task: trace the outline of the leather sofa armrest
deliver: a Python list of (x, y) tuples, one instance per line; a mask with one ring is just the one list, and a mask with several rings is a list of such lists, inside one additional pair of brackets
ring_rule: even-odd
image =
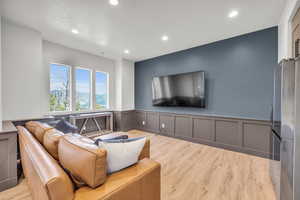
[(79, 189), (75, 192), (75, 196), (74, 200), (108, 200), (112, 199), (133, 200), (160, 200), (161, 196), (161, 167), (159, 163), (147, 158), (140, 161), (136, 164), (119, 172), (114, 173), (109, 175), (105, 183), (99, 187), (94, 189), (87, 187), (83, 187)]
[(145, 158), (150, 158), (150, 140), (148, 137), (143, 148), (139, 156), (139, 160), (143, 160)]

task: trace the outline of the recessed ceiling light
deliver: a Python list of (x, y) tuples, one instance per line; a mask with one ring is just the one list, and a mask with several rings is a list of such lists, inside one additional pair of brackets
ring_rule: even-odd
[(80, 32), (76, 29), (72, 29), (72, 33), (74, 34), (78, 34)]
[(166, 35), (165, 35), (161, 37), (161, 40), (164, 41), (168, 41), (169, 39), (170, 38)]
[(119, 5), (119, 0), (109, 0), (109, 2), (112, 6), (116, 6)]
[(228, 16), (230, 18), (234, 18), (238, 16), (239, 12), (235, 10), (234, 10), (230, 12)]
[(127, 49), (125, 49), (124, 52), (126, 54), (130, 54), (130, 51)]

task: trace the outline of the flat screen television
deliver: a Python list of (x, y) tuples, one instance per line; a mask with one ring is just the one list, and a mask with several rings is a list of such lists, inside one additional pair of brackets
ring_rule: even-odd
[(154, 77), (152, 81), (152, 102), (153, 106), (173, 106), (194, 107), (205, 108), (205, 73), (202, 71), (193, 72), (189, 73), (179, 74), (164, 76)]

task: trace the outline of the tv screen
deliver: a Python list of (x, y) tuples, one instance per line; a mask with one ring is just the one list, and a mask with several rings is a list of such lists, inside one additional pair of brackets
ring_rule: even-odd
[(180, 74), (166, 76), (154, 77), (152, 81), (152, 100), (153, 106), (177, 106), (192, 107), (196, 107), (205, 108), (205, 74), (202, 70), (197, 72), (195, 72)]

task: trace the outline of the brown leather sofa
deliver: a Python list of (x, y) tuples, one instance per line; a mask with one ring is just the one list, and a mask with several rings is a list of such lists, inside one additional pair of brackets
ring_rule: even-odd
[[(46, 126), (39, 124), (39, 128), (27, 126), (28, 129), (22, 126), (18, 126), (19, 139), (22, 167), (32, 193), (33, 200), (160, 200), (160, 164), (150, 159), (149, 158), (149, 143), (146, 144), (139, 158), (141, 160), (136, 164), (119, 172), (118, 172), (105, 176), (105, 180), (104, 183), (94, 189), (88, 186), (85, 186), (77, 188), (67, 172), (62, 168), (61, 163), (52, 156), (44, 147), (42, 142), (42, 136), (48, 131), (53, 128)], [(78, 163), (78, 165), (84, 165), (87, 163)], [(72, 159), (76, 159), (76, 155), (75, 153)], [(106, 152), (102, 155), (106, 156)]]

